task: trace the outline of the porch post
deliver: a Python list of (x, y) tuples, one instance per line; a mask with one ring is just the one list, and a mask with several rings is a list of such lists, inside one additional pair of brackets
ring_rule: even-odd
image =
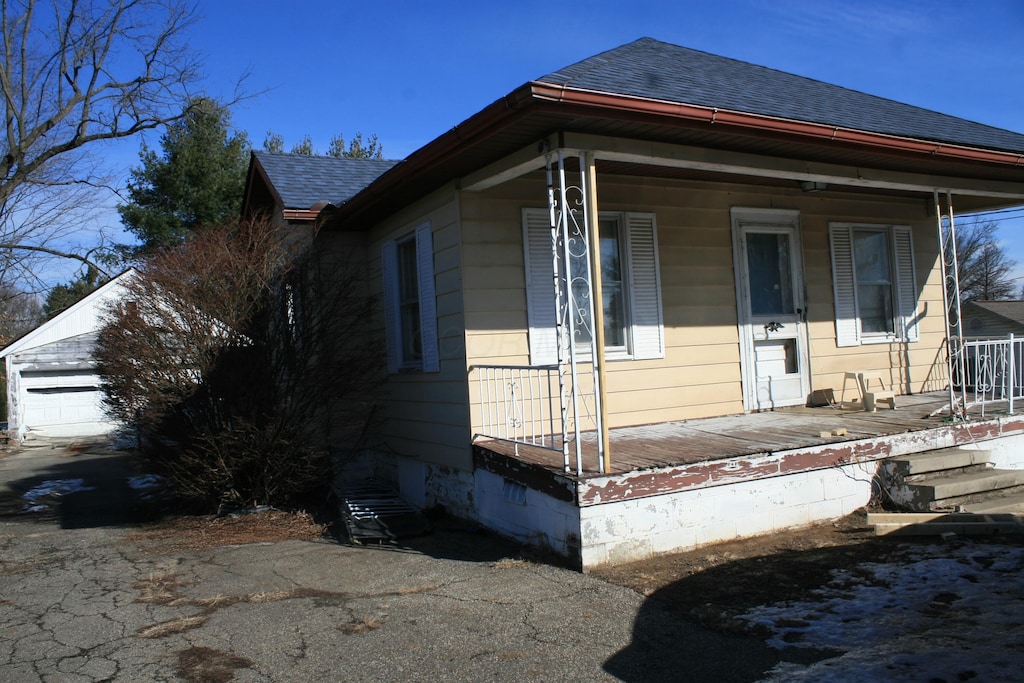
[[(954, 377), (958, 377), (961, 383), (966, 382), (966, 373), (961, 323), (960, 290), (958, 272), (958, 259), (956, 247), (956, 237), (951, 192), (946, 191), (946, 206), (949, 215), (944, 217), (938, 189), (933, 191), (936, 211), (940, 256), (943, 274), (943, 297), (945, 309), (944, 319), (947, 344), (947, 369), (949, 377), (948, 387), (951, 417), (965, 416), (966, 408), (965, 401), (959, 401), (954, 384)], [(942, 225), (945, 217), (948, 221), (948, 230)]]
[(584, 177), (585, 221), (588, 236), (592, 299), (593, 330), (592, 341), (594, 386), (596, 399), (596, 425), (598, 437), (599, 472), (606, 473), (610, 471), (610, 447), (607, 423), (605, 356), (605, 339), (599, 225), (600, 225), (597, 196), (595, 156), (593, 152), (581, 152), (580, 162)]

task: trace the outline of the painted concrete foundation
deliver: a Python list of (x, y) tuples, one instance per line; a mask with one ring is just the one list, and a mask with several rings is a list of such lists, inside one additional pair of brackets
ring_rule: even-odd
[[(475, 521), (502, 535), (553, 550), (569, 558), (585, 571), (601, 565), (622, 563), (740, 538), (750, 537), (839, 518), (864, 506), (870, 501), (880, 458), (810, 470), (641, 497), (579, 504), (533, 488), (506, 476), (481, 468), (469, 473), (398, 457), (394, 466), (401, 494), (407, 501), (422, 508), (442, 504), (450, 514)], [(1024, 470), (1024, 434), (1016, 434), (959, 446), (988, 451), (996, 467)]]

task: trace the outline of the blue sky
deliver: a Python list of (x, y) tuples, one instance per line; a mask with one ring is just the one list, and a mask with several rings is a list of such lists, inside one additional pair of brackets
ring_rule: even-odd
[[(228, 99), (238, 78), (247, 72), (246, 90), (261, 93), (233, 109), (233, 121), (259, 148), (268, 129), (285, 136), (286, 148), (309, 133), (319, 151), (325, 150), (333, 134), (377, 133), (387, 158), (402, 158), (522, 84), (586, 57), (645, 36), (786, 71), (1024, 133), (1024, 3), (1020, 0), (956, 2), (948, 0), (822, 0), (612, 1), (507, 2), (440, 0), (435, 2), (306, 0), (206, 0), (199, 3), (200, 20), (192, 30), (190, 44), (205, 57), (207, 94)], [(1024, 272), (1024, 210), (1017, 217), (1003, 216), (1001, 234)], [(134, 144), (123, 163), (137, 164)]]

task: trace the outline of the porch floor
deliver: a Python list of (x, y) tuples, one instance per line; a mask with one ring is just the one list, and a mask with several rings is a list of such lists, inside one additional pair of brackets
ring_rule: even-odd
[[(576, 467), (575, 450), (571, 447), (569, 467), (573, 474), (564, 474), (562, 452), (490, 439), (478, 439), (474, 444), (475, 449), (515, 460), (575, 479), (612, 475), (735, 458), (928, 430), (949, 425), (948, 393), (944, 391), (896, 397), (896, 410), (881, 406), (874, 414), (857, 407), (795, 407), (766, 412), (689, 420), (613, 429), (610, 433), (611, 471), (602, 475), (598, 470), (596, 432), (587, 432), (581, 436), (583, 469), (582, 477), (574, 477)], [(969, 411), (969, 421), (1006, 416), (1006, 403), (988, 404), (984, 417), (978, 408)], [(822, 437), (821, 432), (846, 429), (846, 435)], [(934, 417), (930, 414), (944, 407), (948, 408)]]

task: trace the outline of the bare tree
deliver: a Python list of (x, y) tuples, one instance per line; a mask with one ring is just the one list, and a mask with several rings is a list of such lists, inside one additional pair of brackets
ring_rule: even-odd
[[(183, 497), (203, 506), (267, 504), (293, 506), (329, 484), (332, 461), (328, 431), (356, 436), (367, 423), (374, 389), (383, 369), (380, 347), (367, 332), (372, 309), (360, 264), (331, 263), (322, 272), (306, 242), (282, 243), (280, 231), (269, 222), (255, 221), (196, 232), (179, 248), (158, 252), (129, 284), (100, 333), (96, 355), (109, 411), (123, 422), (136, 425), (144, 436), (143, 453)], [(337, 339), (346, 339), (343, 348), (335, 348)]]
[(130, 137), (180, 118), (190, 90), (199, 77), (197, 58), (184, 42), (184, 32), (196, 20), (193, 10), (181, 0), (112, 0), (93, 2), (74, 0), (3, 0), (0, 24), (0, 98), (3, 102), (4, 125), (0, 147), (0, 282), (19, 280), (30, 283), (38, 269), (37, 259), (69, 258), (100, 267), (93, 252), (73, 236), (81, 229), (83, 218), (94, 212), (112, 177), (90, 153), (104, 142)]
[(992, 221), (963, 222), (957, 226), (957, 241), (958, 275), (962, 301), (1008, 299), (1013, 297), (1017, 288), (1012, 277), (1012, 272), (1016, 262), (1009, 257), (998, 239), (999, 223)]

